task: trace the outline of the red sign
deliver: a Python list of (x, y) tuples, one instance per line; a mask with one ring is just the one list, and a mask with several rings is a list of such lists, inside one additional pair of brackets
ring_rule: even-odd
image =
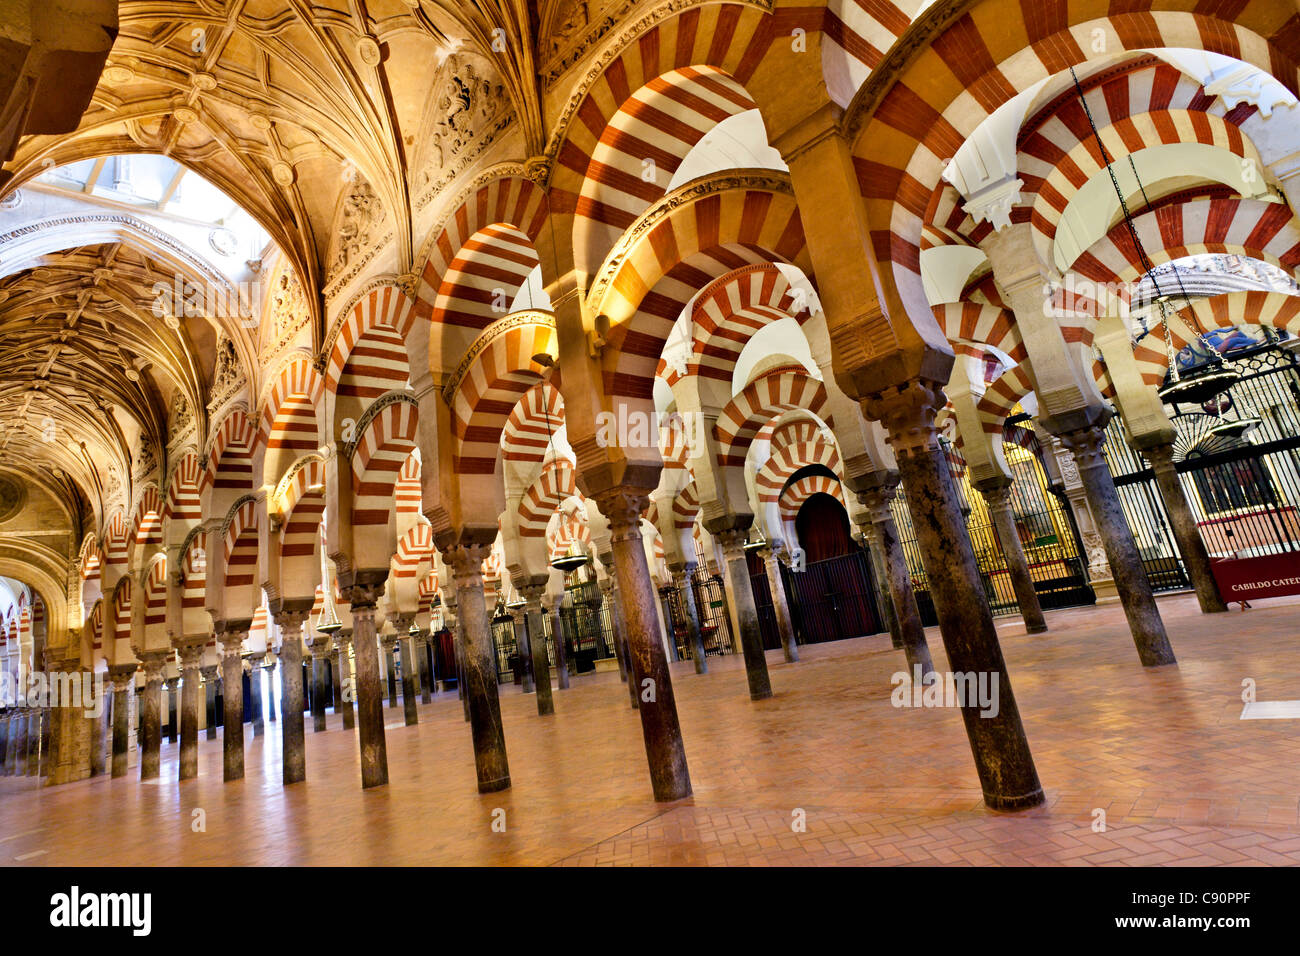
[(1226, 602), (1238, 602), (1253, 599), (1300, 594), (1300, 552), (1287, 552), (1282, 554), (1236, 559), (1230, 558), (1212, 560), (1212, 568), (1221, 597)]

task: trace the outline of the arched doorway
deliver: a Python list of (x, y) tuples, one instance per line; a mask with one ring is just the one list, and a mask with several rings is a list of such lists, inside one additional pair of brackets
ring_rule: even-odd
[(781, 574), (788, 596), (792, 622), (801, 643), (819, 643), (868, 635), (883, 630), (871, 583), (874, 579), (867, 553), (852, 538), (848, 515), (843, 505), (832, 495), (820, 492), (810, 495), (801, 505), (794, 522), (798, 542), (804, 553), (804, 571), (795, 571), (782, 567)]

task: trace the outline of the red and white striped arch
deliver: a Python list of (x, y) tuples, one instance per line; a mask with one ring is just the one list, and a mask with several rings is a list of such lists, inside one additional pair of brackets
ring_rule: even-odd
[(97, 652), (102, 651), (103, 647), (103, 626), (104, 602), (101, 600), (96, 602), (87, 619), (85, 627), (92, 649)]
[(257, 441), (264, 444), (280, 462), (291, 462), (302, 455), (318, 449), (323, 444), (319, 426), (321, 405), (325, 389), (324, 380), (306, 356), (287, 363), (277, 376), (258, 417)]
[(558, 389), (548, 382), (539, 382), (528, 389), (509, 414), (501, 436), (501, 449), (505, 461), (540, 463), (543, 461), (554, 435), (564, 424), (564, 410), (562, 398)]
[(556, 357), (558, 345), (554, 325), (550, 322), (509, 320), (500, 332), (492, 335), (466, 370), (457, 385), (452, 403), (451, 429), (456, 445), (452, 464), (458, 474), (493, 474), (503, 431), (511, 414), (527, 392), (539, 382), (545, 369), (533, 360), (533, 356), (544, 353)]
[(983, 431), (988, 434), (1001, 435), (1006, 419), (1025, 396), (1033, 390), (1030, 363), (1026, 361), (1007, 370), (989, 385), (977, 405), (977, 410)]
[(714, 430), (719, 445), (718, 458), (721, 465), (743, 465), (750, 445), (760, 429), (775, 417), (787, 411), (806, 410), (830, 422), (825, 413), (827, 394), (823, 383), (811, 377), (802, 366), (783, 366), (768, 372), (751, 383), (731, 400), (719, 416)]
[(697, 488), (692, 478), (673, 500), (672, 511), (674, 528), (682, 531), (693, 527), (699, 514), (700, 508)]
[[(250, 499), (239, 506), (232, 515), (224, 533), (225, 575), (222, 585), (226, 591), (244, 595), (251, 595), (256, 576), (258, 556), (258, 531), (257, 502)], [(247, 610), (250, 617), (257, 602), (249, 600)], [(238, 611), (239, 607), (228, 604), (226, 610), (233, 613)]]
[(822, 69), (830, 96), (841, 107), (848, 106), (854, 95), (922, 8), (928, 5), (927, 0), (828, 0), (822, 27)]
[(689, 372), (730, 383), (740, 353), (754, 334), (770, 323), (792, 316), (802, 325), (810, 316), (806, 303), (797, 300), (784, 274), (772, 263), (765, 263), (742, 268), (718, 279), (700, 293), (692, 312), (693, 331)]
[(128, 561), (130, 541), (129, 531), (124, 513), (120, 508), (112, 513), (105, 525), (102, 536), (104, 553), (104, 564), (111, 568), (124, 569)]
[(618, 263), (596, 280), (594, 310), (609, 317), (611, 325), (603, 360), (606, 395), (649, 400), (662, 350), (677, 320), (692, 297), (716, 279), (747, 266), (778, 261), (790, 263), (811, 274), (802, 225), (792, 194), (755, 187), (706, 191), (656, 218), (655, 225), (630, 239), (627, 248), (617, 247)]
[[(564, 211), (588, 215), (578, 204), (592, 159), (611, 121), (632, 95), (660, 76), (691, 67), (712, 67), (742, 86), (750, 79), (777, 33), (775, 20), (753, 7), (726, 3), (694, 6), (655, 25), (627, 44), (583, 93), (577, 110), (564, 116), (546, 151), (557, 160), (550, 187), (553, 205)], [(670, 111), (675, 115), (683, 110), (676, 106)]]
[[(353, 483), (352, 523), (354, 527), (387, 526), (395, 508), (395, 487), (403, 465), (416, 447), (418, 412), (414, 398), (403, 397), (386, 405), (365, 424), (352, 457)], [(385, 545), (382, 566), (387, 566), (392, 549)]]
[(686, 66), (656, 76), (627, 95), (608, 118), (590, 155), (577, 204), (573, 231), (575, 262), (580, 275), (592, 275), (621, 237), (650, 204), (662, 197), (682, 161), (710, 130), (727, 118), (756, 108), (743, 86), (722, 70), (704, 65)]
[(405, 339), (415, 319), (414, 302), (394, 285), (380, 285), (362, 296), (344, 319), (331, 349), (325, 377), (325, 388), (341, 398), (339, 414), (357, 415), (377, 397), (408, 382), (410, 371)]
[[(206, 575), (207, 571), (206, 534), (201, 532), (192, 537), (182, 557), (183, 582), (182, 587), (182, 607), (187, 616), (192, 612), (203, 612), (206, 606)], [(186, 630), (188, 634), (189, 628), (187, 623)]]
[(124, 576), (119, 583), (113, 597), (112, 608), (113, 612), (112, 623), (112, 636), (115, 641), (120, 640), (130, 641), (132, 634), (133, 583), (130, 577)]
[[(479, 187), (454, 210), (423, 253), (423, 264), (415, 311), (418, 316), (480, 329), (489, 323), (476, 324), (483, 315), (482, 291), (510, 285), (515, 291), (538, 261), (534, 246), (547, 218), (546, 194), (531, 181), (514, 176), (501, 176)], [(522, 268), (530, 256), (532, 264)]]
[(591, 543), (591, 537), (589, 525), (578, 509), (571, 512), (559, 514), (553, 530), (548, 530), (548, 544), (550, 560), (553, 560), (566, 552), (571, 542), (575, 542), (581, 546), (583, 550), (589, 552)]
[(563, 501), (577, 493), (575, 478), (576, 471), (573, 463), (567, 459), (561, 458), (548, 461), (521, 499), (518, 509), (518, 532), (521, 537), (530, 538), (544, 537), (551, 517)]
[(843, 506), (847, 508), (840, 481), (825, 475), (808, 475), (792, 483), (781, 492), (779, 500), (779, 513), (783, 523), (793, 523), (804, 503), (815, 494), (827, 494), (832, 496)]
[(1027, 356), (1013, 312), (1009, 309), (969, 300), (958, 302), (933, 306), (932, 310), (946, 337), (954, 344), (990, 345), (1005, 353), (1017, 363)]
[(326, 482), (326, 470), (323, 460), (316, 456), (310, 456), (295, 465), (290, 479), (281, 492), (282, 522), (279, 535), (279, 551), (281, 562), (281, 597), (292, 596), (285, 593), (285, 585), (298, 587), (297, 577), (305, 572), (307, 577), (319, 578), (319, 571), (313, 561), (319, 536), (319, 530), (326, 506), (324, 490)]
[(198, 455), (191, 450), (183, 455), (173, 471), (168, 485), (163, 517), (167, 522), (177, 522), (179, 526), (187, 528), (202, 519), (200, 494), (203, 480), (203, 469)]
[[(868, 211), (877, 255), (894, 263), (894, 275), (905, 302), (925, 303), (919, 272), (920, 236), (931, 197), (940, 183), (945, 164), (984, 120), (1020, 91), (1092, 58), (1114, 57), (1116, 51), (1200, 47), (1240, 59), (1273, 74), (1293, 92), (1298, 88), (1297, 15), (1269, 2), (1200, 6), (1192, 13), (1178, 0), (1151, 0), (1142, 11), (1123, 1), (1043, 4), (1025, 0), (975, 0), (962, 15), (941, 24), (929, 39), (932, 50), (949, 54), (915, 56), (891, 74), (884, 91), (859, 105), (871, 115), (851, 109), (845, 123), (857, 134), (853, 148), (861, 192)], [(1105, 44), (1096, 43), (1093, 30), (1101, 30)]]
[[(1150, 260), (1157, 265), (1200, 253), (1240, 254), (1272, 263), (1294, 275), (1300, 267), (1300, 223), (1286, 204), (1223, 197), (1166, 205), (1134, 217), (1134, 227)], [(1145, 272), (1126, 226), (1121, 222), (1077, 259), (1071, 268), (1074, 273), (1099, 283), (1132, 283)]]
[(155, 630), (165, 627), (167, 603), (167, 563), (165, 553), (155, 556), (150, 565), (145, 579), (144, 594), (145, 605), (144, 614), (144, 624), (147, 630), (151, 628)]
[(130, 540), (135, 546), (162, 545), (163, 501), (157, 485), (151, 484), (144, 488), (135, 508), (130, 535)]
[(209, 488), (220, 489), (239, 494), (251, 492), (253, 487), (252, 458), (256, 433), (253, 424), (242, 409), (235, 409), (224, 418), (215, 432), (204, 475), (203, 490)]
[(418, 591), (418, 607), (421, 612), (427, 613), (431, 612), (433, 601), (438, 593), (438, 577), (436, 569), (432, 569), (421, 579)]
[(426, 521), (420, 521), (412, 527), (399, 539), (391, 567), (393, 577), (400, 579), (413, 579), (417, 576), (421, 564), (432, 561), (434, 546), (431, 526)]
[(799, 469), (817, 465), (824, 466), (838, 476), (842, 476), (842, 464), (838, 450), (834, 443), (819, 437), (812, 441), (786, 444), (773, 453), (758, 471), (755, 478), (755, 488), (760, 502), (768, 503), (777, 502), (786, 483)]
[(421, 461), (418, 448), (411, 452), (403, 463), (394, 487), (394, 501), (396, 513), (400, 515), (419, 516), (422, 512)]

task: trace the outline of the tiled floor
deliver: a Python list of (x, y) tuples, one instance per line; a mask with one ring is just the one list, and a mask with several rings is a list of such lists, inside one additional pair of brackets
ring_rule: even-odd
[[(638, 719), (616, 674), (584, 675), (557, 696), (557, 716), (539, 720), (532, 697), (503, 687), (502, 704), (514, 789), (485, 797), (476, 793), (469, 730), (454, 694), (420, 707), (420, 726), (404, 728), (401, 709), (387, 709), (390, 785), (362, 793), (355, 738), (331, 715), (329, 731), (307, 737), (308, 782), (286, 789), (280, 785), (278, 723), (248, 745), (248, 778), (228, 785), (221, 781), (220, 741), (201, 741), (200, 779), (177, 784), (176, 745), (164, 743), (162, 781), (98, 778), (58, 788), (33, 789), (31, 778), (0, 778), (0, 862), (11, 864), (714, 864), (1300, 864), (1300, 720), (1240, 720), (1242, 679), (1253, 678), (1260, 700), (1300, 699), (1300, 640), (1295, 623), (1300, 599), (1261, 601), (1250, 611), (1202, 617), (1189, 595), (1160, 601), (1179, 665), (1152, 671), (1141, 668), (1118, 607), (1048, 612), (1049, 633), (1028, 638), (1018, 622), (1001, 619), (999, 633), (1048, 803), (1039, 809), (1009, 816), (984, 810), (960, 716), (952, 709), (894, 709), (890, 676), (906, 665), (884, 636), (804, 648), (802, 662), (788, 666), (769, 653), (774, 699), (750, 703), (740, 660), (712, 661), (709, 675), (696, 677), (690, 664), (674, 665), (674, 680), (695, 794), (679, 804), (657, 805), (651, 798)], [(939, 635), (929, 636), (938, 668), (945, 667)], [(1105, 810), (1105, 833), (1092, 830), (1098, 810)]]

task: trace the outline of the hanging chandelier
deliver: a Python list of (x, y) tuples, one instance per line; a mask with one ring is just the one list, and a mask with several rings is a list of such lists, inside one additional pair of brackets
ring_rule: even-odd
[(320, 544), (323, 604), (315, 625), (315, 630), (319, 633), (331, 635), (341, 630), (343, 626), (334, 604), (333, 595), (333, 585), (323, 540)]
[(551, 567), (561, 571), (567, 575), (586, 564), (589, 559), (583, 554), (576, 541), (570, 540), (566, 552), (553, 559), (550, 563)]
[[(1123, 214), (1126, 229), (1136, 251), (1145, 274), (1155, 291), (1154, 298), (1164, 336), (1168, 369), (1167, 380), (1157, 391), (1162, 403), (1170, 405), (1207, 402), (1228, 389), (1241, 377), (1237, 368), (1209, 342), (1193, 311), (1191, 317), (1196, 337), (1210, 357), (1205, 369), (1186, 375), (1181, 373), (1169, 326), (1169, 295), (1163, 291), (1139, 236), (1112, 163), (1100, 136), (1074, 68), (1070, 66), (1070, 73), (1097, 146), (1104, 161)], [(1131, 172), (1147, 208), (1151, 205), (1131, 153), (1127, 157)], [(1176, 267), (1171, 270), (1184, 303), (1190, 305), (1191, 301)]]

